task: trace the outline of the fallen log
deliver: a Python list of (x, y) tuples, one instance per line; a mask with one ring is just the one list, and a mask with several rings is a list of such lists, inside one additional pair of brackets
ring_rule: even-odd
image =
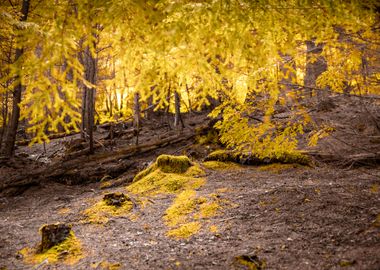
[[(208, 123), (198, 128), (184, 133), (173, 135), (163, 139), (159, 139), (153, 142), (144, 144), (130, 146), (111, 152), (96, 153), (90, 156), (82, 154), (89, 150), (88, 148), (84, 149), (79, 156), (71, 159), (57, 162), (36, 170), (30, 173), (10, 177), (7, 181), (0, 183), (0, 193), (7, 189), (19, 187), (28, 186), (32, 183), (34, 184), (38, 184), (45, 180), (56, 179), (67, 176), (68, 177), (79, 177), (80, 179), (88, 177), (93, 179), (99, 176), (99, 180), (106, 174), (110, 174), (110, 172), (104, 169), (94, 170), (94, 168), (105, 167), (109, 164), (115, 162), (120, 165), (115, 165), (114, 171), (120, 170), (127, 170), (134, 162), (122, 163), (122, 161), (136, 155), (138, 155), (146, 153), (168, 145), (174, 144), (194, 138), (202, 128), (209, 128)], [(83, 170), (86, 166), (90, 170)], [(86, 172), (81, 172), (81, 170)]]

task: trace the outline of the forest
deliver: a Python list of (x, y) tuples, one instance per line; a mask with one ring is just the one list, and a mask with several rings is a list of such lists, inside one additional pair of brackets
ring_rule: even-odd
[(377, 0), (68, 0), (0, 0), (0, 270), (21, 269), (222, 269), (350, 269), (371, 270), (380, 269), (380, 6)]

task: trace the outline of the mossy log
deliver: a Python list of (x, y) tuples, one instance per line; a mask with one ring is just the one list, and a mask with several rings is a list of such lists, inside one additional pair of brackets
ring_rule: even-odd
[(257, 156), (252, 153), (237, 153), (233, 151), (229, 150), (218, 150), (211, 153), (206, 157), (204, 161), (212, 161), (229, 162), (233, 162), (238, 163), (244, 165), (258, 165), (274, 163), (293, 163), (303, 165), (308, 165), (310, 162), (309, 157), (300, 152), (290, 153), (285, 153), (280, 156), (276, 157), (263, 157)]
[(38, 252), (42, 253), (52, 247), (61, 243), (69, 237), (71, 230), (71, 225), (70, 225), (59, 223), (55, 224), (51, 224), (45, 225), (40, 228), (41, 235), (42, 237)]
[[(7, 193), (8, 190), (12, 189), (16, 189), (29, 186), (31, 183), (38, 184), (43, 180), (64, 178), (66, 176), (71, 177), (73, 172), (83, 170), (84, 167), (89, 167), (94, 166), (99, 167), (99, 163), (103, 165), (113, 163), (118, 160), (124, 160), (134, 156), (152, 151), (158, 148), (188, 140), (194, 138), (198, 131), (209, 128), (208, 122), (195, 130), (190, 130), (181, 134), (178, 134), (171, 136), (149, 143), (136, 146), (130, 146), (111, 152), (96, 153), (91, 156), (84, 156), (83, 154), (88, 152), (89, 149), (82, 150), (81, 153), (74, 153), (70, 154), (70, 160), (59, 161), (46, 167), (41, 168), (28, 173), (24, 173), (16, 175), (0, 183), (0, 194)], [(99, 174), (103, 173), (99, 179), (104, 176), (104, 171), (100, 170)], [(125, 167), (125, 163), (120, 166)], [(106, 172), (105, 172), (105, 174), (111, 174)]]

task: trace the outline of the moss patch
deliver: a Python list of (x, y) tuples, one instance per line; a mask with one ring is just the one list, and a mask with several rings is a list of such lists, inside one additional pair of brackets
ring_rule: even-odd
[(121, 216), (127, 214), (131, 211), (133, 207), (133, 203), (132, 202), (128, 200), (124, 201), (122, 205), (120, 206), (108, 205), (106, 201), (102, 200), (101, 201), (97, 203), (91, 207), (82, 212), (86, 217), (85, 221), (88, 222), (98, 224), (103, 224), (108, 222), (110, 216)]
[(190, 237), (199, 231), (202, 226), (201, 220), (205, 220), (217, 215), (220, 208), (218, 196), (213, 196), (216, 194), (211, 194), (207, 197), (199, 196), (198, 197), (195, 190), (185, 190), (176, 197), (172, 205), (167, 209), (164, 217), (163, 218), (167, 226), (171, 228), (167, 234), (169, 236), (177, 239)]
[(192, 213), (196, 209), (198, 201), (196, 197), (196, 192), (193, 190), (185, 190), (177, 196), (173, 203), (166, 211), (164, 218), (165, 224), (171, 227), (184, 223), (188, 220), (188, 215)]
[(206, 161), (211, 161), (230, 162), (235, 162), (237, 161), (237, 157), (236, 154), (232, 153), (231, 151), (223, 150), (216, 150), (208, 155), (205, 160)]
[(117, 270), (121, 269), (122, 265), (119, 263), (111, 263), (107, 261), (103, 261), (98, 263), (93, 263), (91, 264), (91, 268), (99, 269), (110, 270)]
[(195, 234), (201, 229), (201, 225), (200, 222), (188, 222), (190, 223), (186, 223), (175, 229), (172, 229), (167, 232), (167, 236), (176, 238), (177, 239), (188, 238)]
[(182, 174), (186, 172), (192, 165), (190, 159), (186, 156), (160, 155), (156, 160), (156, 162), (154, 163), (146, 169), (137, 174), (133, 180), (134, 182), (139, 180), (150, 174), (158, 169), (160, 169), (161, 172), (166, 173), (171, 173)]
[[(196, 164), (189, 167), (187, 166), (191, 164), (189, 159), (185, 156), (175, 157), (163, 155), (158, 157), (157, 161), (145, 170), (136, 175), (133, 183), (127, 187), (127, 190), (135, 194), (148, 195), (155, 195), (165, 193), (171, 194), (180, 192), (184, 190), (193, 189), (197, 189), (205, 184), (205, 179), (200, 178), (205, 175), (204, 171)], [(174, 168), (170, 168), (173, 164)]]
[(207, 161), (202, 164), (207, 168), (213, 170), (229, 170), (236, 169), (240, 168), (240, 165), (237, 164), (232, 162), (211, 161), (210, 161)]
[(259, 167), (258, 170), (261, 171), (268, 171), (273, 173), (277, 173), (277, 174), (287, 170), (289, 170), (297, 168), (300, 168), (305, 167), (299, 164), (290, 164), (272, 163), (274, 164), (264, 165)]
[(247, 269), (252, 270), (263, 270), (265, 267), (265, 262), (260, 260), (257, 256), (253, 255), (243, 255), (239, 256), (236, 256), (235, 258), (235, 262), (236, 264), (246, 266)]
[(84, 257), (80, 241), (76, 238), (74, 233), (70, 232), (69, 236), (64, 241), (59, 244), (54, 246), (47, 250), (42, 253), (38, 253), (38, 248), (26, 248), (22, 249), (19, 253), (23, 255), (25, 262), (29, 264), (39, 264), (45, 260), (49, 263), (56, 263), (60, 261), (66, 264), (71, 265), (75, 264)]
[(277, 153), (270, 153), (266, 156), (261, 156), (254, 153), (238, 153), (233, 151), (225, 150), (218, 150), (209, 154), (205, 159), (205, 161), (233, 162), (246, 165), (257, 165), (275, 163), (282, 163), (287, 164), (292, 163), (304, 165), (308, 165), (310, 163), (310, 159), (305, 155), (298, 151), (285, 152)]

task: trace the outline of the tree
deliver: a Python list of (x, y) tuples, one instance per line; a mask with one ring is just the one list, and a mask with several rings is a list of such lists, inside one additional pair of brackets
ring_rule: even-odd
[[(6, 135), (3, 146), (1, 152), (7, 157), (11, 157), (14, 153), (14, 148), (20, 115), (20, 107), (22, 92), (24, 87), (21, 81), (21, 77), (18, 73), (15, 78), (16, 84), (13, 91), (12, 96), (12, 113), (10, 119), (9, 125), (6, 131)], [(30, 1), (28, 0), (22, 0), (21, 16), (20, 21), (23, 22), (27, 21), (29, 11)], [(24, 47), (22, 46), (16, 49), (14, 62), (18, 65), (18, 69), (21, 70), (22, 62), (21, 58), (24, 53)]]

